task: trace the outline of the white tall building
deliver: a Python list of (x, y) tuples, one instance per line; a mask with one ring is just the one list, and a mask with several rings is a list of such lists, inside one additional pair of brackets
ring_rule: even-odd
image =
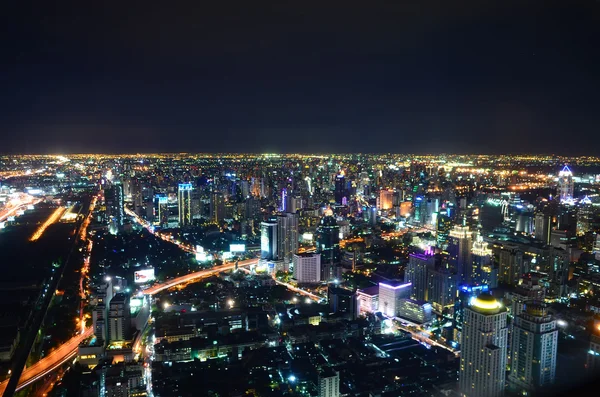
[(531, 301), (525, 304), (525, 309), (522, 313), (515, 317), (511, 343), (511, 371), (509, 377), (509, 381), (513, 387), (521, 393), (534, 391), (539, 388), (551, 385), (555, 382), (558, 332), (555, 321), (548, 315), (547, 308), (543, 303), (535, 303)]
[(557, 193), (559, 197), (560, 203), (570, 201), (573, 199), (574, 184), (572, 172), (566, 164), (559, 173), (558, 178), (558, 189)]
[(503, 395), (505, 387), (505, 376), (507, 357), (507, 341), (508, 337), (507, 318), (507, 311), (498, 300), (486, 293), (473, 298), (465, 309), (461, 337), (461, 352), (459, 381), (460, 389), (462, 396), (483, 397), (494, 397)]
[(399, 284), (393, 283), (389, 284), (379, 282), (379, 304), (378, 310), (388, 317), (393, 317), (398, 316), (402, 299), (410, 298), (412, 284), (410, 283)]
[(320, 277), (321, 273), (321, 255), (317, 253), (302, 253), (293, 255), (293, 274), (298, 283), (317, 283), (321, 281)]
[(340, 381), (339, 376), (339, 372), (328, 369), (319, 374), (318, 383), (318, 397), (340, 397), (339, 388), (339, 383)]

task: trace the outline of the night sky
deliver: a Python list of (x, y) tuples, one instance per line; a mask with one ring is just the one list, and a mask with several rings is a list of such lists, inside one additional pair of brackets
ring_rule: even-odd
[(159, 151), (216, 152), (274, 152), (515, 153), (600, 154), (600, 2), (595, 0), (503, 1), (280, 1), (25, 1), (3, 2), (1, 23), (5, 31), (0, 40), (0, 124), (2, 153), (49, 153), (98, 152), (127, 153)]

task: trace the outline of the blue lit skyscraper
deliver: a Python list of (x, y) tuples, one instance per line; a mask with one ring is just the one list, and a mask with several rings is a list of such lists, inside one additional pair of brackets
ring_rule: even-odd
[(178, 187), (178, 198), (179, 220), (179, 227), (183, 227), (191, 225), (192, 221), (191, 208), (191, 193), (193, 188), (191, 183), (181, 183)]

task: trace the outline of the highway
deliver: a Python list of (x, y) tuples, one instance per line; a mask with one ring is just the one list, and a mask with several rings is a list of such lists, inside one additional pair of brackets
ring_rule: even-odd
[[(90, 327), (83, 333), (75, 336), (45, 357), (31, 366), (25, 369), (22, 373), (16, 390), (18, 391), (38, 380), (44, 377), (64, 364), (77, 356), (78, 346), (86, 339), (92, 335), (92, 328)], [(0, 384), (0, 395), (3, 394), (8, 383), (8, 379)]]
[(20, 210), (24, 209), (30, 205), (34, 205), (42, 201), (42, 199), (36, 198), (27, 194), (23, 193), (19, 193), (17, 196), (9, 200), (0, 211), (0, 222), (4, 221), (11, 216), (13, 216)]
[[(221, 272), (231, 270), (235, 268), (236, 264), (235, 262), (230, 262), (222, 265), (199, 271), (175, 278), (152, 286), (141, 292), (147, 295), (153, 295), (169, 288), (185, 283), (212, 276)], [(243, 267), (258, 263), (258, 259), (250, 259), (238, 262), (238, 267)]]

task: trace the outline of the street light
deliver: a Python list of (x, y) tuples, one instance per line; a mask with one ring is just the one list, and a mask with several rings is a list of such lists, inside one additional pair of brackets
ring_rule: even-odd
[(235, 302), (233, 301), (235, 300), (229, 299), (227, 302), (230, 308), (232, 308), (233, 307)]

